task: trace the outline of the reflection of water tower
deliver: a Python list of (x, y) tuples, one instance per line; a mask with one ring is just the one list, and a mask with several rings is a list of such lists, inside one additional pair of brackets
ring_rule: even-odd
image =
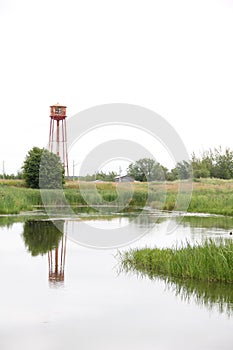
[(64, 233), (61, 240), (56, 248), (48, 252), (48, 256), (49, 274), (49, 281), (51, 285), (58, 286), (59, 284), (63, 284), (64, 280), (65, 256), (66, 258), (66, 245), (67, 237), (65, 233)]
[(56, 155), (60, 157), (62, 163), (63, 163), (65, 171), (65, 175), (69, 176), (68, 165), (67, 141), (66, 120), (66, 106), (63, 106), (58, 103), (55, 105), (50, 106), (50, 118), (51, 118), (50, 122), (49, 145), (49, 151), (56, 154)]

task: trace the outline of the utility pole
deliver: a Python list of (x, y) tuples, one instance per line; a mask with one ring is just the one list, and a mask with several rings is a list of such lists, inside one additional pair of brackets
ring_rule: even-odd
[(5, 162), (3, 159), (2, 167), (3, 179), (5, 178)]

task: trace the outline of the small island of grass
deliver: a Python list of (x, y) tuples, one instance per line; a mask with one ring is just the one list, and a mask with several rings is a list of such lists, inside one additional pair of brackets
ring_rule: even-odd
[(208, 239), (199, 244), (192, 246), (188, 243), (184, 246), (180, 248), (177, 247), (160, 249), (156, 248), (152, 249), (148, 248), (131, 250), (123, 253), (119, 253), (119, 256), (122, 268), (127, 271), (138, 272), (151, 278), (158, 277), (162, 277), (166, 279), (186, 279), (210, 282), (233, 283), (233, 239), (220, 239), (218, 240)]

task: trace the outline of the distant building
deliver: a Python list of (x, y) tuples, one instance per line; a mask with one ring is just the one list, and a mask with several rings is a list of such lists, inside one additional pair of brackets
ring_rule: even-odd
[(126, 175), (122, 176), (116, 176), (114, 179), (115, 182), (133, 182), (135, 181), (133, 177), (129, 175)]

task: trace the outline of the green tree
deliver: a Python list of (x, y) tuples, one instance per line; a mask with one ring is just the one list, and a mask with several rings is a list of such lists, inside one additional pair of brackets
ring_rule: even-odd
[(209, 173), (207, 177), (213, 177), (214, 175), (214, 154), (212, 150), (210, 148), (210, 150), (203, 152), (201, 160), (202, 162), (203, 168), (207, 169), (207, 170)]
[(149, 158), (142, 158), (144, 159), (140, 159), (134, 163), (130, 164), (127, 170), (128, 175), (132, 176), (136, 179), (135, 180), (144, 182), (149, 181), (163, 181), (165, 178), (167, 171), (167, 169), (154, 160)]
[(209, 177), (225, 179), (229, 179), (233, 178), (233, 152), (227, 147), (224, 152), (221, 147), (217, 147), (219, 148), (214, 148), (214, 150), (210, 150), (206, 151), (202, 154), (200, 158), (196, 157), (194, 153), (192, 156), (192, 165), (194, 173), (194, 177), (198, 178), (199, 177)]
[(109, 182), (113, 182), (115, 177), (117, 176), (117, 173), (113, 172), (115, 171), (108, 172), (110, 173), (105, 173), (101, 171), (102, 172), (97, 173), (96, 176), (96, 180), (100, 180)]
[(213, 176), (217, 178), (225, 179), (229, 179), (233, 178), (233, 151), (232, 151), (228, 148), (227, 148), (224, 153), (220, 147), (219, 149), (215, 149), (214, 158), (214, 165)]
[(212, 170), (212, 161), (210, 162), (209, 163), (210, 159), (208, 155), (207, 157), (207, 153), (205, 157), (203, 154), (203, 158), (197, 158), (197, 157), (193, 152), (192, 156), (192, 160), (191, 164), (193, 169), (193, 177), (196, 178), (209, 178)]
[(192, 175), (192, 167), (191, 162), (185, 161), (181, 161), (183, 162), (178, 162), (176, 166), (178, 177), (180, 179), (189, 179)]
[(28, 187), (33, 188), (45, 188), (49, 189), (56, 188), (61, 188), (64, 183), (64, 169), (62, 165), (59, 157), (52, 153), (47, 150), (36, 147), (33, 147), (28, 153), (25, 160), (22, 168), (23, 170), (23, 176)]
[(170, 170), (172, 171), (167, 171), (166, 174), (166, 180), (169, 181), (173, 181), (178, 180), (178, 173), (177, 168), (173, 168), (173, 169)]

